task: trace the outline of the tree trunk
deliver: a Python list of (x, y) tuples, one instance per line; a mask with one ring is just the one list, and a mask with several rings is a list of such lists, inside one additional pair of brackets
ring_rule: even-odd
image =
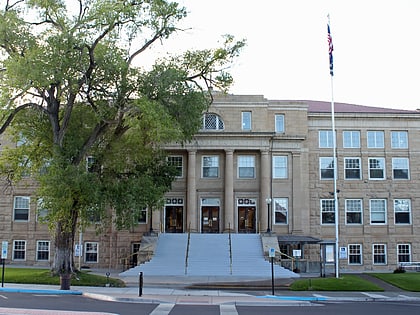
[(70, 282), (73, 271), (74, 262), (73, 259), (73, 245), (74, 235), (73, 228), (71, 232), (63, 230), (61, 222), (58, 222), (55, 233), (55, 254), (53, 268), (53, 272), (60, 276), (60, 290), (70, 290)]

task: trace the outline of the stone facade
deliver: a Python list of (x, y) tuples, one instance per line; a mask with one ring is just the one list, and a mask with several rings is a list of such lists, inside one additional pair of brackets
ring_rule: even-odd
[[(330, 202), (334, 199), (334, 181), (331, 177), (331, 165), (322, 163), (333, 157), (331, 142), (331, 105), (327, 102), (293, 101), (272, 101), (258, 95), (216, 95), (214, 102), (203, 118), (203, 128), (191, 142), (183, 145), (171, 144), (166, 146), (171, 162), (179, 167), (179, 175), (173, 184), (172, 189), (165, 197), (165, 207), (153, 212), (147, 221), (130, 231), (116, 231), (112, 226), (98, 236), (93, 229), (81, 233), (82, 242), (92, 250), (74, 261), (84, 266), (120, 268), (132, 261), (132, 254), (138, 249), (143, 234), (150, 231), (166, 233), (268, 233), (278, 236), (281, 251), (291, 257), (296, 249), (301, 251), (300, 263), (302, 271), (318, 271), (321, 261), (328, 261), (335, 241), (335, 214)], [(420, 183), (419, 171), (420, 167), (420, 112), (383, 109), (337, 103), (335, 108), (337, 172), (338, 222), (340, 255), (339, 266), (342, 271), (394, 270), (402, 260), (420, 261), (420, 248), (416, 239), (420, 232), (418, 187)], [(1, 238), (9, 242), (9, 251), (13, 254), (18, 240), (25, 241), (25, 259), (11, 259), (10, 264), (49, 265), (54, 252), (51, 241), (48, 260), (39, 260), (39, 241), (50, 240), (46, 227), (36, 221), (36, 198), (31, 195), (31, 186), (22, 185), (12, 191), (2, 191), (0, 210)], [(31, 196), (29, 218), (28, 222), (16, 222), (13, 218), (14, 209), (13, 201), (16, 196)], [(284, 254), (283, 259), (286, 266), (289, 258)], [(367, 144), (374, 140), (374, 147)]]

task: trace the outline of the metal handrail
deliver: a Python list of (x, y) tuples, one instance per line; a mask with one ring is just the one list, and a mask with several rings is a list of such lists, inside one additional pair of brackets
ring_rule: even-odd
[(230, 274), (232, 274), (233, 257), (232, 256), (232, 242), (231, 235), (230, 222), (229, 224), (229, 244), (230, 260)]
[(184, 270), (185, 275), (187, 275), (188, 265), (189, 250), (190, 244), (190, 234), (191, 236), (190, 226), (188, 230), (187, 246), (185, 258), (185, 272)]

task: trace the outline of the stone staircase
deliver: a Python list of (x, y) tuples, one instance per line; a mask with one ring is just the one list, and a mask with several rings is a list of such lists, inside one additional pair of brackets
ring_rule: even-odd
[[(264, 259), (263, 247), (260, 234), (199, 234), (195, 233), (191, 234), (174, 234), (166, 233), (159, 236), (153, 258), (148, 262), (130, 269), (120, 274), (122, 276), (136, 276), (142, 271), (144, 275), (151, 276), (204, 276), (227, 277), (231, 276), (258, 277), (271, 277), (271, 266), (269, 262)], [(276, 278), (291, 278), (300, 276), (278, 265), (274, 265), (274, 273)]]

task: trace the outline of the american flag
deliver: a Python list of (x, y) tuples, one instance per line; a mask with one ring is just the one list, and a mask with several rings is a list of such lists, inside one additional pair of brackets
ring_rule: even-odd
[(333, 46), (329, 23), (327, 24), (328, 32), (328, 36), (329, 54), (329, 59), (330, 75), (333, 76)]

